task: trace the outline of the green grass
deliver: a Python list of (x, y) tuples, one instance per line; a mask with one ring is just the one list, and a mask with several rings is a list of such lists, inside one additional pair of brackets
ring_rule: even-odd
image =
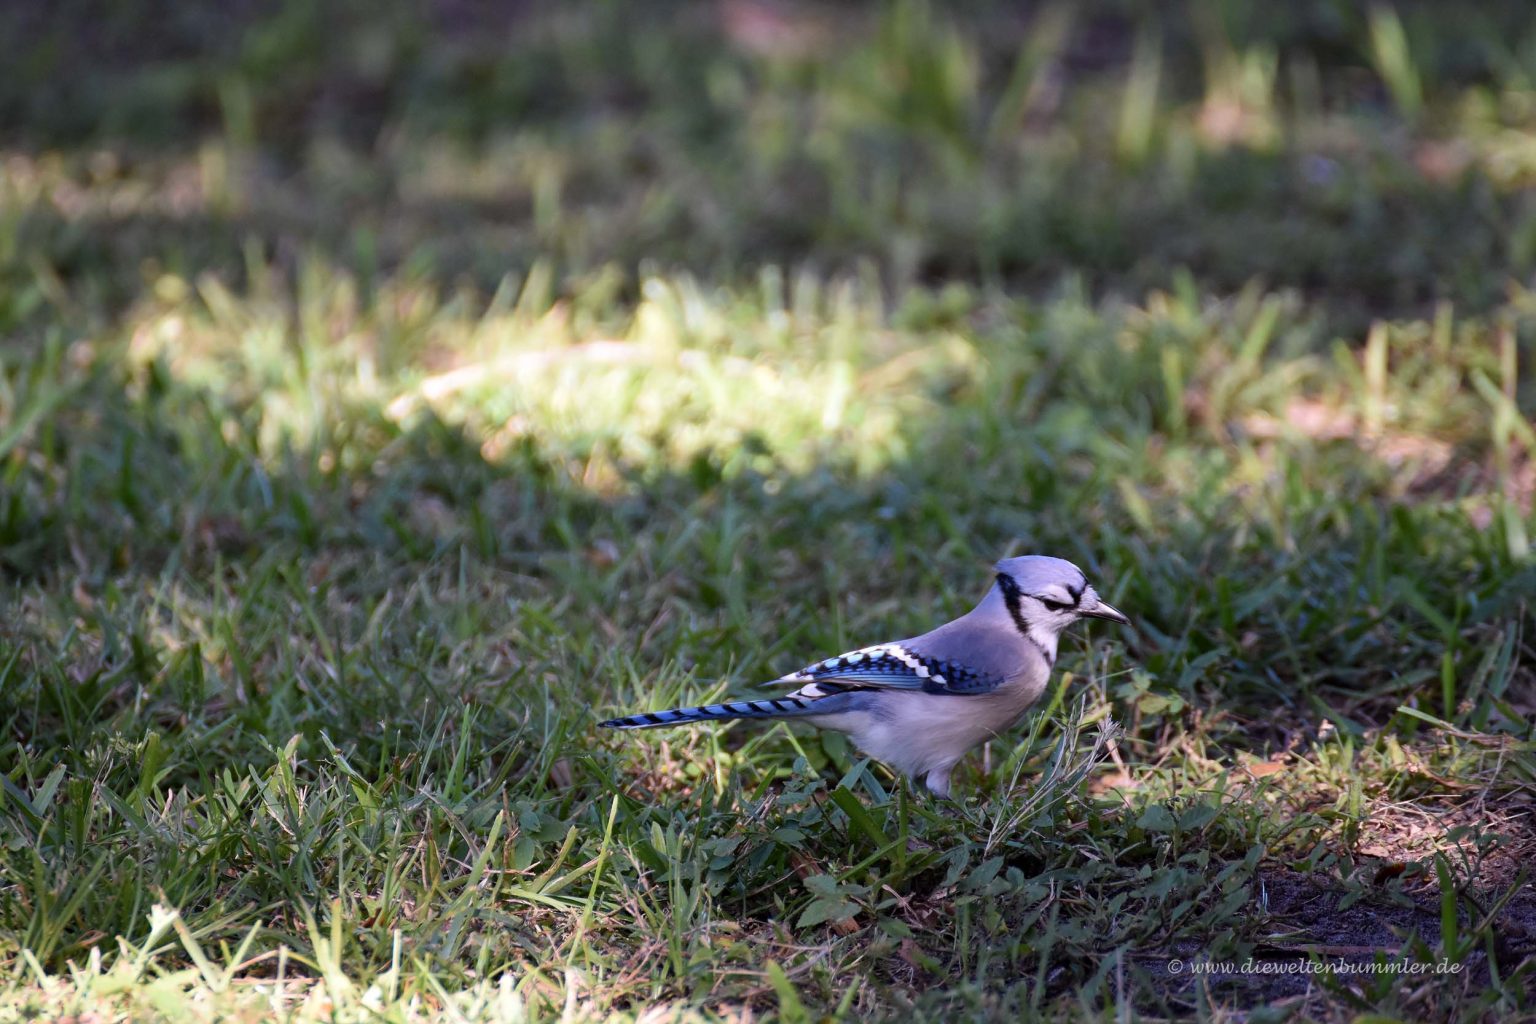
[[(23, 74), (0, 84), (0, 109), (22, 125), (0, 161), (0, 1020), (853, 1019), (1535, 1019), (1536, 677), (1530, 645), (1536, 366), (1535, 34), (1497, 3), (1453, 18), (1413, 3), (1354, 14), (1320, 3), (1282, 14), (1233, 2), (1158, 20), (1130, 4), (1056, 5), (1023, 22), (1004, 9), (679, 7), (667, 21), (600, 4), (564, 16), (334, 3), (237, 12), (243, 33), (125, 10), (100, 38), (46, 21)], [(996, 558), (1025, 551), (1071, 557), (1137, 628), (1078, 627), (1040, 712), (957, 772), (955, 804), (935, 803), (828, 735), (744, 725), (618, 735), (594, 728), (609, 715), (735, 694), (818, 656), (921, 631), (970, 607)], [(1168, 962), (1380, 958), (1463, 963), (1454, 977), (1170, 977)]]

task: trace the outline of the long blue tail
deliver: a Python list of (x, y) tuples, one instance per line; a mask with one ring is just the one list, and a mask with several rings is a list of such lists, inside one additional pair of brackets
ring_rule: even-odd
[(832, 713), (846, 709), (846, 698), (852, 694), (839, 694), (829, 697), (810, 699), (790, 696), (781, 698), (732, 702), (672, 709), (639, 714), (608, 720), (599, 724), (603, 727), (621, 729), (641, 729), (706, 721), (783, 718)]

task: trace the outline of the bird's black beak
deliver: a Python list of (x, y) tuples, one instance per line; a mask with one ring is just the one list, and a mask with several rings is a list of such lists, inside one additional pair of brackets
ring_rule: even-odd
[(1121, 612), (1106, 602), (1100, 601), (1091, 609), (1082, 611), (1078, 614), (1084, 617), (1089, 617), (1103, 619), (1126, 625), (1130, 625), (1130, 620)]

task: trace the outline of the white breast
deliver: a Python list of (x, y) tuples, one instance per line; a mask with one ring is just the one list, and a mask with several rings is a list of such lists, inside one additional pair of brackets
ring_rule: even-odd
[(1032, 686), (1021, 679), (988, 694), (959, 696), (892, 690), (870, 694), (874, 708), (812, 718), (811, 724), (847, 733), (861, 752), (909, 776), (918, 777), (933, 771), (946, 772), (968, 751), (1012, 726), (1044, 690), (1045, 678)]

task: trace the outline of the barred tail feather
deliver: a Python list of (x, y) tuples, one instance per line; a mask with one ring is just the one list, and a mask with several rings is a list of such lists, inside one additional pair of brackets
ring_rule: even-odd
[(685, 724), (697, 722), (743, 719), (768, 719), (823, 714), (840, 710), (842, 701), (830, 701), (826, 698), (812, 700), (792, 696), (780, 698), (743, 701), (679, 708), (639, 714), (609, 720), (599, 723), (603, 727), (618, 729), (636, 729)]

